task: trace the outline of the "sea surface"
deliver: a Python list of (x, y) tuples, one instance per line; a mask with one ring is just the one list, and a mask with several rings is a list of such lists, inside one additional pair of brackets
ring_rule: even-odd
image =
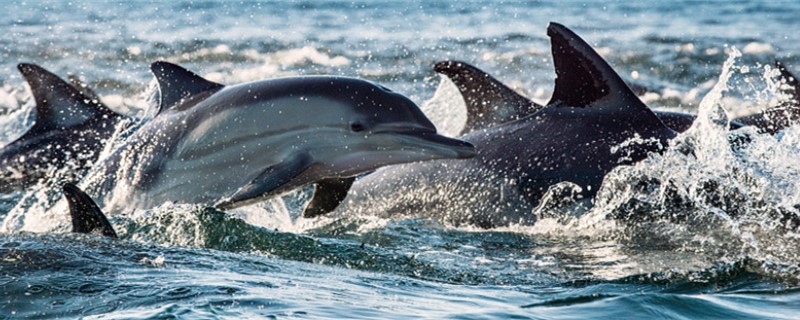
[[(49, 182), (26, 192), (0, 196), (0, 318), (150, 318), (467, 319), (713, 319), (800, 319), (800, 126), (795, 125), (772, 137), (747, 129), (732, 133), (714, 120), (756, 112), (782, 98), (772, 65), (778, 59), (800, 75), (800, 1), (552, 1), (279, 1), (275, 2), (145, 1), (104, 2), (18, 1), (5, 4), (0, 22), (0, 145), (15, 140), (35, 121), (31, 96), (15, 66), (21, 62), (36, 63), (63, 77), (76, 75), (116, 110), (144, 120), (152, 110), (147, 98), (153, 87), (148, 65), (158, 59), (177, 63), (216, 82), (231, 84), (290, 75), (332, 74), (367, 78), (404, 94), (421, 105), (443, 133), (455, 135), (465, 120), (464, 104), (451, 85), (431, 70), (436, 61), (455, 59), (473, 63), (537, 102), (547, 103), (555, 76), (546, 29), (550, 20), (562, 23), (591, 43), (627, 81), (647, 89), (641, 97), (651, 108), (698, 113), (702, 124), (677, 138), (666, 153), (609, 173), (591, 210), (574, 210), (572, 201), (559, 201), (557, 192), (530, 214), (539, 216), (538, 223), (490, 229), (448, 225), (423, 212), (388, 218), (357, 212), (310, 220), (297, 217), (309, 189), (260, 204), (228, 212), (193, 206), (167, 204), (144, 212), (122, 212), (108, 215), (121, 237), (117, 240), (68, 233), (68, 214), (49, 216), (35, 208), (36, 199), (59, 192)], [(746, 136), (748, 145), (732, 149), (730, 141)], [(450, 207), (454, 214), (470, 208)]]

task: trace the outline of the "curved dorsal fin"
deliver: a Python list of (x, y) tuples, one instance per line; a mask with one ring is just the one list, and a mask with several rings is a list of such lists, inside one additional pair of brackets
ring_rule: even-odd
[(600, 100), (608, 98), (618, 100), (638, 100), (628, 86), (597, 52), (588, 44), (576, 34), (564, 26), (557, 23), (551, 22), (547, 32), (551, 39), (551, 48), (556, 74), (554, 93), (549, 104), (562, 103), (567, 106), (578, 107), (587, 107)]
[(456, 84), (467, 106), (467, 122), (461, 134), (490, 127), (497, 124), (518, 119), (534, 113), (544, 107), (537, 104), (516, 92), (485, 72), (467, 63), (460, 61), (442, 61), (434, 65), (435, 71), (448, 77)]
[(56, 128), (61, 129), (83, 123), (97, 117), (105, 115), (113, 116), (117, 115), (98, 100), (83, 94), (76, 88), (52, 73), (34, 64), (21, 63), (17, 67), (30, 87), (36, 106), (36, 122), (30, 131), (47, 130)]
[(182, 100), (207, 91), (221, 89), (224, 85), (209, 81), (190, 71), (178, 65), (163, 61), (158, 61), (151, 64), (150, 68), (158, 83), (160, 96), (158, 113), (179, 105)]
[(70, 183), (63, 184), (63, 192), (68, 202), (73, 228), (72, 232), (81, 233), (89, 233), (98, 234), (113, 238), (117, 238), (117, 234), (105, 216), (96, 204), (88, 195), (75, 185)]
[(634, 121), (639, 126), (645, 126), (666, 127), (650, 109), (641, 102), (622, 79), (611, 67), (591, 46), (569, 29), (557, 23), (551, 22), (547, 32), (551, 39), (552, 52), (556, 75), (554, 93), (548, 105), (557, 105), (561, 107), (571, 107), (590, 108), (600, 113), (613, 115), (619, 118), (625, 117), (630, 122)]

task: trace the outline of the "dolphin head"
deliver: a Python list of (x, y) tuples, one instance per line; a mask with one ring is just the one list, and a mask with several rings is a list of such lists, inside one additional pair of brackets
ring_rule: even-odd
[(203, 202), (213, 199), (223, 199), (216, 205), (221, 208), (230, 208), (282, 193), (303, 185), (333, 178), (352, 177), (387, 165), (434, 159), (474, 157), (474, 147), (467, 142), (439, 135), (431, 122), (411, 100), (382, 86), (366, 80), (334, 76), (308, 76), (279, 78), (228, 86), (212, 83), (178, 66), (159, 61), (151, 66), (160, 84), (161, 101), (158, 114), (143, 131), (143, 135), (155, 132), (169, 142), (162, 164), (151, 173), (148, 188), (155, 190), (191, 189), (185, 185), (213, 185), (188, 195), (173, 195), (172, 200)]
[(358, 174), (387, 165), (427, 160), (451, 158), (469, 158), (475, 155), (474, 147), (468, 142), (439, 135), (435, 127), (415, 103), (405, 96), (373, 82), (359, 79), (340, 77), (302, 77), (309, 82), (307, 89), (309, 93), (304, 97), (307, 103), (319, 105), (315, 108), (310, 108), (316, 115), (308, 115), (306, 121), (317, 124), (321, 136), (309, 149), (318, 167), (329, 176), (348, 176)]

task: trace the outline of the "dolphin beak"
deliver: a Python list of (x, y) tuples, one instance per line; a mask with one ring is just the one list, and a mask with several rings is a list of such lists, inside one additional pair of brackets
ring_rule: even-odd
[(431, 131), (405, 131), (403, 132), (394, 132), (403, 145), (411, 148), (420, 150), (429, 155), (434, 159), (443, 158), (471, 158), (475, 156), (475, 148), (471, 143), (456, 139), (443, 136)]

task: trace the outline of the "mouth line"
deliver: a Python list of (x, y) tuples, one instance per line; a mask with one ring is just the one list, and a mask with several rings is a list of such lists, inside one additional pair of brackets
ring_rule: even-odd
[(420, 148), (427, 149), (435, 153), (449, 153), (448, 157), (459, 158), (472, 158), (475, 154), (474, 146), (471, 143), (458, 139), (446, 137), (439, 134), (434, 131), (424, 130), (408, 130), (404, 131), (394, 131), (390, 133), (407, 137), (404, 141), (415, 148)]

